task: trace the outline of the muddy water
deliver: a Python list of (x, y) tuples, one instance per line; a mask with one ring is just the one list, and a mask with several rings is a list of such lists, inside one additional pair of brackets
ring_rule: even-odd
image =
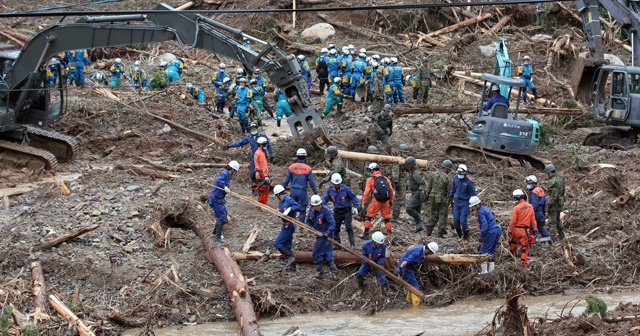
[[(426, 331), (431, 335), (474, 335), (493, 320), (495, 310), (503, 304), (505, 300), (496, 300), (484, 301), (470, 300), (460, 302), (441, 308), (418, 307), (400, 310), (388, 310), (374, 316), (364, 316), (362, 311), (335, 312), (299, 315), (275, 320), (260, 320), (260, 328), (264, 335), (270, 336), (281, 335), (292, 326), (298, 326), (304, 335), (335, 335), (413, 335)], [(584, 298), (590, 294), (579, 294), (574, 296), (566, 295), (553, 295), (538, 297), (528, 297), (520, 301), (528, 307), (528, 317), (532, 318), (540, 316), (557, 317), (569, 301), (575, 298)], [(191, 326), (180, 326), (154, 330), (156, 336), (238, 335), (238, 328), (235, 322), (226, 323), (214, 323)], [(594, 295), (605, 301), (609, 309), (613, 309), (620, 303), (632, 302), (636, 303), (640, 302), (640, 291), (632, 292)], [(581, 315), (587, 304), (581, 300), (573, 309), (573, 315)], [(576, 299), (567, 305), (564, 313), (565, 317), (574, 304)], [(124, 335), (136, 335), (133, 330)]]

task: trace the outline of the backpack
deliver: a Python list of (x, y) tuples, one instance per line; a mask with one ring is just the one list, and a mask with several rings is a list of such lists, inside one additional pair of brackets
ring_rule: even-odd
[(376, 200), (382, 202), (390, 200), (391, 194), (389, 183), (386, 177), (382, 176), (374, 176), (374, 187), (373, 194)]

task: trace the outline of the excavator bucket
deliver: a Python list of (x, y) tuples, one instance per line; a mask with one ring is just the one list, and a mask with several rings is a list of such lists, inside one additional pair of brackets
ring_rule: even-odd
[(593, 87), (592, 85), (594, 76), (599, 66), (593, 63), (591, 60), (583, 58), (578, 58), (574, 64), (571, 77), (571, 85), (577, 100), (584, 102), (589, 102), (591, 99)]

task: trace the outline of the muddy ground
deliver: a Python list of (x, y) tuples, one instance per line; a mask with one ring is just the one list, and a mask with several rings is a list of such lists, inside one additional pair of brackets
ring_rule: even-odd
[[(203, 64), (217, 64), (218, 58), (203, 51), (183, 51), (171, 42), (130, 54), (124, 58), (128, 67), (140, 56), (149, 72), (161, 53), (172, 52), (187, 59), (188, 67), (179, 85), (142, 101), (150, 92), (137, 93), (132, 89), (111, 90), (124, 104), (93, 94), (90, 89), (69, 88), (70, 98), (66, 116), (49, 128), (77, 137), (82, 146), (74, 162), (60, 165), (59, 176), (79, 175), (66, 183), (72, 193), (64, 196), (56, 184), (44, 181), (31, 192), (9, 198), (9, 206), (0, 210), (0, 301), (28, 315), (33, 312), (29, 263), (37, 259), (42, 264), (48, 290), (57, 295), (100, 335), (118, 334), (124, 328), (106, 318), (114, 309), (142, 323), (152, 314), (151, 325), (157, 327), (188, 322), (198, 323), (234, 320), (233, 310), (218, 271), (203, 259), (204, 245), (192, 231), (173, 227), (166, 244), (157, 249), (151, 226), (156, 208), (188, 199), (190, 216), (212, 231), (215, 217), (201, 196), (206, 195), (219, 168), (172, 172), (177, 177), (164, 183), (155, 194), (151, 190), (159, 180), (134, 174), (125, 167), (143, 164), (136, 155), (168, 166), (190, 162), (248, 162), (250, 150), (246, 148), (223, 151), (219, 145), (199, 139), (177, 130), (157, 135), (163, 124), (144, 114), (147, 110), (203, 133), (214, 134), (224, 144), (241, 138), (237, 123), (179, 98), (184, 82), (200, 83), (210, 96), (212, 87), (205, 85), (213, 71)], [(509, 288), (522, 283), (530, 296), (577, 290), (622, 291), (637, 287), (637, 260), (640, 255), (637, 209), (640, 203), (635, 199), (622, 206), (612, 201), (640, 184), (639, 149), (621, 150), (581, 146), (568, 136), (575, 125), (589, 120), (545, 117), (539, 120), (549, 131), (550, 146), (540, 148), (537, 155), (553, 162), (567, 183), (566, 246), (572, 254), (566, 259), (561, 244), (533, 246), (529, 268), (525, 271), (508, 253), (508, 243), (502, 237), (495, 274), (478, 276), (479, 266), (433, 266), (421, 268), (418, 279), (428, 295), (426, 305), (437, 306), (464, 299), (505, 297)], [(404, 289), (392, 283), (389, 295), (383, 299), (370, 278), (364, 296), (355, 297), (357, 265), (341, 265), (341, 282), (313, 279), (313, 265), (300, 264), (297, 272), (283, 272), (281, 260), (241, 261), (240, 265), (246, 277), (252, 279), (250, 289), (260, 317), (274, 317), (320, 311), (360, 310), (372, 313), (386, 309), (407, 307)], [(414, 156), (431, 161), (425, 177), (434, 173), (445, 156), (448, 144), (465, 142), (467, 125), (457, 116), (438, 114), (397, 118), (392, 141), (395, 147), (402, 142), (410, 145)], [(500, 162), (488, 162), (481, 157), (453, 158), (468, 165), (482, 201), (490, 207), (503, 227), (509, 223), (512, 189), (524, 187), (524, 177), (533, 173), (546, 182), (542, 173), (531, 168), (503, 166)], [(265, 252), (274, 251), (272, 243), (280, 229), (279, 219), (237, 199), (230, 198), (227, 205), (233, 220), (224, 229), (228, 249), (239, 252), (253, 227), (261, 231), (250, 250)], [(453, 48), (429, 49), (433, 64), (449, 65), (461, 69), (484, 71), (493, 66), (494, 58), (481, 56), (478, 46), (495, 42), (496, 36), (476, 34), (471, 28), (451, 37), (474, 36)], [(348, 116), (324, 119), (331, 139), (340, 149), (362, 151), (372, 142), (367, 133), (369, 116), (353, 103), (344, 105)], [(466, 251), (451, 235), (441, 240), (409, 232), (414, 225), (403, 211), (390, 243), (392, 250), (400, 252), (413, 244), (437, 240), (442, 253), (474, 252), (478, 249), (476, 219), (470, 217), (472, 239)], [(513, 39), (511, 59), (529, 53), (537, 70), (545, 66), (548, 43), (532, 42), (525, 37), (542, 31), (554, 35), (576, 32), (576, 22), (555, 31), (547, 27), (532, 29), (524, 20), (517, 29), (507, 29), (498, 35)], [(277, 163), (271, 167), (273, 180), (281, 182), (298, 146), (290, 141), (288, 126), (277, 129), (274, 120), (265, 120), (265, 128), (273, 142)], [(249, 21), (224, 13), (216, 18), (261, 36), (273, 22), (283, 26), (290, 18), (282, 13), (268, 18), (254, 14)], [(0, 188), (9, 188), (45, 180), (50, 174), (3, 165)], [(100, 223), (100, 228), (46, 251), (30, 253), (28, 249), (69, 230)], [(456, 80), (443, 75), (432, 92), (434, 104), (464, 102), (458, 97)], [(559, 105), (570, 98), (567, 91), (540, 73), (536, 83), (547, 98)], [(563, 320), (541, 325), (539, 331), (543, 335), (575, 334), (580, 322)], [(68, 326), (51, 309), (52, 321), (40, 323), (39, 334), (66, 332)], [(31, 34), (46, 21), (11, 19), (1, 24)], [(338, 13), (334, 18), (370, 26), (382, 18), (373, 15)], [(250, 196), (248, 173), (245, 168), (232, 183), (232, 190)], [(92, 7), (96, 9), (133, 9), (150, 7), (140, 0)], [(430, 30), (442, 27), (447, 17), (433, 10), (418, 13), (432, 19)], [(311, 250), (314, 239), (298, 233), (294, 241), (294, 250)], [(363, 40), (339, 29), (332, 42), (348, 40), (361, 47)], [(312, 152), (308, 163), (314, 167), (325, 165), (321, 152)], [(568, 76), (570, 59), (564, 59), (555, 74), (560, 78)], [(617, 329), (606, 329), (606, 334), (624, 334), (635, 322), (626, 322)], [(303, 27), (320, 21), (314, 14), (303, 14), (300, 19)], [(140, 136), (114, 141), (113, 136), (132, 129)], [(14, 10), (32, 9), (36, 5), (11, 0)], [(519, 5), (510, 9), (516, 16), (536, 9)], [(109, 255), (121, 255), (122, 265), (110, 267)], [(386, 15), (397, 24), (408, 14), (401, 12)], [(361, 162), (347, 162), (349, 169), (361, 172)], [(412, 65), (417, 56), (405, 53), (405, 64)], [(375, 48), (393, 53), (393, 45)], [(402, 33), (396, 24), (388, 34)], [(321, 109), (324, 99), (313, 97)], [(470, 124), (474, 117), (465, 114), (464, 120)], [(267, 7), (286, 6), (273, 1)], [(275, 206), (277, 201), (271, 196), (268, 205)], [(118, 163), (125, 166), (124, 170), (113, 169)], [(237, 63), (226, 61), (232, 71)], [(620, 58), (629, 59), (629, 55), (621, 51)], [(624, 305), (636, 313), (636, 305)], [(366, 48), (380, 44), (367, 41)], [(79, 292), (79, 299), (72, 303), (75, 292)], [(556, 12), (560, 19), (568, 13)], [(628, 314), (619, 308), (614, 313)]]

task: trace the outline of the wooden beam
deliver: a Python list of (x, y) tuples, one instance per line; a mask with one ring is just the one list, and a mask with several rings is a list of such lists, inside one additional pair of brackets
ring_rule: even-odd
[(33, 316), (36, 321), (44, 320), (48, 320), (51, 318), (47, 313), (46, 286), (42, 269), (41, 263), (39, 261), (35, 261), (30, 264), (32, 275), (32, 287), (34, 298), (34, 305), (35, 309), (33, 315)]
[(56, 311), (72, 325), (75, 326), (80, 335), (85, 336), (95, 336), (95, 334), (85, 325), (83, 321), (78, 318), (67, 306), (54, 295), (49, 295), (50, 302)]
[(49, 248), (53, 247), (68, 240), (79, 236), (83, 234), (94, 230), (100, 227), (100, 224), (96, 224), (89, 227), (82, 228), (67, 232), (55, 238), (48, 241), (41, 245), (32, 247), (28, 250), (31, 252), (45, 250)]
[(485, 14), (478, 16), (474, 18), (470, 18), (461, 22), (455, 24), (427, 34), (428, 37), (435, 37), (440, 35), (449, 33), (485, 20), (491, 18), (493, 14), (489, 13), (485, 13)]
[[(379, 155), (364, 153), (345, 151), (339, 150), (337, 155), (345, 159), (360, 161), (370, 161), (378, 163), (404, 164), (405, 158), (392, 156)], [(416, 159), (416, 163), (418, 167), (423, 168), (428, 168), (428, 160)]]

